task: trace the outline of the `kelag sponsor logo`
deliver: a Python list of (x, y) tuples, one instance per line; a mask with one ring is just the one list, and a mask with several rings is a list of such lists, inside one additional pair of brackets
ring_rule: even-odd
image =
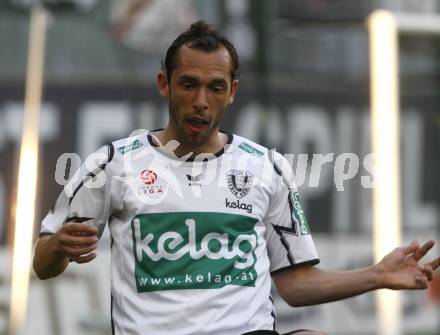
[(306, 219), (306, 217), (301, 205), (299, 193), (298, 192), (294, 190), (290, 190), (289, 196), (290, 198), (289, 200), (291, 208), (291, 214), (293, 221), (297, 223), (299, 225), (300, 231), (302, 235), (309, 235), (310, 233), (310, 229)]
[(239, 209), (244, 210), (249, 213), (252, 213), (252, 204), (247, 204), (243, 202), (240, 202), (240, 200), (234, 201), (232, 201), (226, 198), (225, 200), (225, 204), (226, 208)]
[(210, 289), (219, 288), (229, 285), (249, 286), (254, 287), (257, 276), (254, 265), (256, 261), (255, 250), (257, 246), (258, 238), (254, 228), (257, 220), (246, 216), (222, 213), (198, 212), (181, 212), (177, 213), (158, 213), (137, 215), (131, 222), (135, 265), (134, 273), (138, 292), (149, 292), (163, 290), (190, 289)]

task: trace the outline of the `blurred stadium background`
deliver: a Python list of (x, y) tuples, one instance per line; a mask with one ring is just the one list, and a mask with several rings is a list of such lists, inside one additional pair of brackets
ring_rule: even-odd
[[(371, 190), (361, 187), (361, 177), (371, 175), (361, 162), (371, 150), (369, 99), (368, 35), (365, 20), (374, 9), (380, 8), (422, 14), (440, 14), (440, 1), (436, 0), (142, 0), (42, 0), (50, 14), (46, 43), (43, 102), (41, 112), (35, 239), (39, 230), (39, 222), (52, 205), (62, 187), (55, 182), (56, 160), (65, 152), (78, 153), (82, 159), (105, 143), (129, 135), (133, 129), (152, 129), (164, 126), (167, 118), (166, 104), (159, 98), (155, 85), (155, 76), (166, 48), (176, 35), (197, 19), (203, 18), (221, 28), (235, 43), (242, 61), (241, 85), (237, 100), (226, 116), (223, 128), (260, 142), (285, 154), (291, 154), (294, 169), (302, 164), (298, 154), (308, 158), (306, 173), (296, 177), (321, 259), (321, 267), (329, 269), (350, 269), (372, 263), (372, 231)], [(400, 82), (401, 95), (402, 239), (407, 243), (415, 238), (440, 240), (440, 212), (440, 38), (428, 35), (403, 35), (399, 38)], [(17, 187), (19, 150), (22, 127), (31, 0), (0, 0), (0, 334), (7, 334), (10, 306), (12, 251)], [(41, 282), (32, 273), (24, 334), (67, 335), (73, 334), (96, 335), (110, 333), (109, 236), (105, 235), (100, 244), (98, 259), (88, 265), (73, 265), (58, 279)], [(374, 294), (367, 294), (350, 300), (314, 307), (291, 309), (277, 299), (280, 331), (299, 327), (321, 329), (333, 334), (377, 334)], [(405, 292), (402, 301), (402, 334), (427, 335), (440, 334), (440, 281), (438, 276), (427, 292)], [(312, 160), (329, 153), (356, 153), (360, 159), (360, 173), (337, 188), (334, 181), (334, 162), (323, 164), (318, 186), (310, 177)]]

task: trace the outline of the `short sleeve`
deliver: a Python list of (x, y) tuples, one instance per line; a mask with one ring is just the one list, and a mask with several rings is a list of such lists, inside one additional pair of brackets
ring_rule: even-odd
[(42, 221), (40, 234), (53, 234), (67, 221), (74, 219), (79, 222), (84, 222), (96, 227), (101, 236), (111, 212), (111, 173), (109, 173), (109, 163), (113, 160), (114, 151), (112, 143), (101, 148), (97, 151), (89, 156), (86, 161), (78, 170), (64, 188), (53, 207)]
[(293, 173), (290, 165), (284, 157), (278, 153), (274, 152), (270, 152), (270, 156), (275, 172), (273, 175), (272, 184), (273, 190), (270, 201), (269, 209), (264, 221), (266, 225), (266, 237), (268, 248), (268, 254), (270, 261), (270, 272), (273, 274), (301, 264), (309, 264), (314, 265), (319, 263), (319, 258), (311, 235), (311, 231), (302, 208), (298, 191), (294, 182)]

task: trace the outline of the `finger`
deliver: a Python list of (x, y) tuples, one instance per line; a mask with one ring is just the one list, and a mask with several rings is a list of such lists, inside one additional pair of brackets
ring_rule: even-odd
[(422, 276), (421, 276), (417, 278), (416, 279), (416, 284), (415, 288), (418, 289), (426, 289), (428, 286), (428, 281), (426, 277)]
[(72, 257), (72, 260), (77, 263), (80, 264), (87, 263), (91, 261), (96, 258), (97, 254), (95, 253), (91, 253), (89, 254), (84, 256), (80, 256)]
[(428, 264), (433, 270), (434, 272), (440, 265), (440, 257), (436, 259)]
[(73, 222), (71, 223), (67, 223), (62, 227), (63, 231), (70, 233), (83, 233), (89, 235), (97, 235), (98, 231), (96, 227), (91, 226), (87, 224), (81, 223)]
[(405, 255), (409, 255), (415, 252), (419, 247), (419, 241), (417, 240), (415, 241), (413, 241), (410, 245), (403, 247), (402, 246), (402, 250)]
[(431, 266), (429, 265), (425, 265), (421, 270), (429, 281), (432, 281), (433, 279), (433, 270)]
[(60, 243), (69, 246), (86, 246), (94, 244), (98, 242), (98, 237), (96, 236), (78, 236), (70, 235), (65, 233), (59, 235), (59, 239)]
[(415, 251), (413, 256), (417, 261), (421, 259), (434, 245), (434, 241), (430, 240), (424, 244), (419, 248)]
[(62, 249), (65, 255), (71, 257), (83, 255), (87, 254), (95, 250), (97, 246), (97, 244), (95, 244), (89, 247), (84, 247), (82, 248), (65, 246), (64, 245)]

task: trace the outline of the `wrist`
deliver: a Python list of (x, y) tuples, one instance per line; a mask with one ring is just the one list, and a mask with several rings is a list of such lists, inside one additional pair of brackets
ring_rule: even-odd
[(383, 264), (380, 262), (372, 266), (372, 270), (374, 286), (374, 289), (381, 289), (385, 288), (385, 278), (384, 280), (385, 274), (385, 270)]
[(62, 258), (67, 258), (67, 256), (64, 252), (61, 246), (61, 244), (58, 237), (58, 233), (56, 233), (50, 236), (50, 244), (52, 247), (53, 252), (59, 257)]

